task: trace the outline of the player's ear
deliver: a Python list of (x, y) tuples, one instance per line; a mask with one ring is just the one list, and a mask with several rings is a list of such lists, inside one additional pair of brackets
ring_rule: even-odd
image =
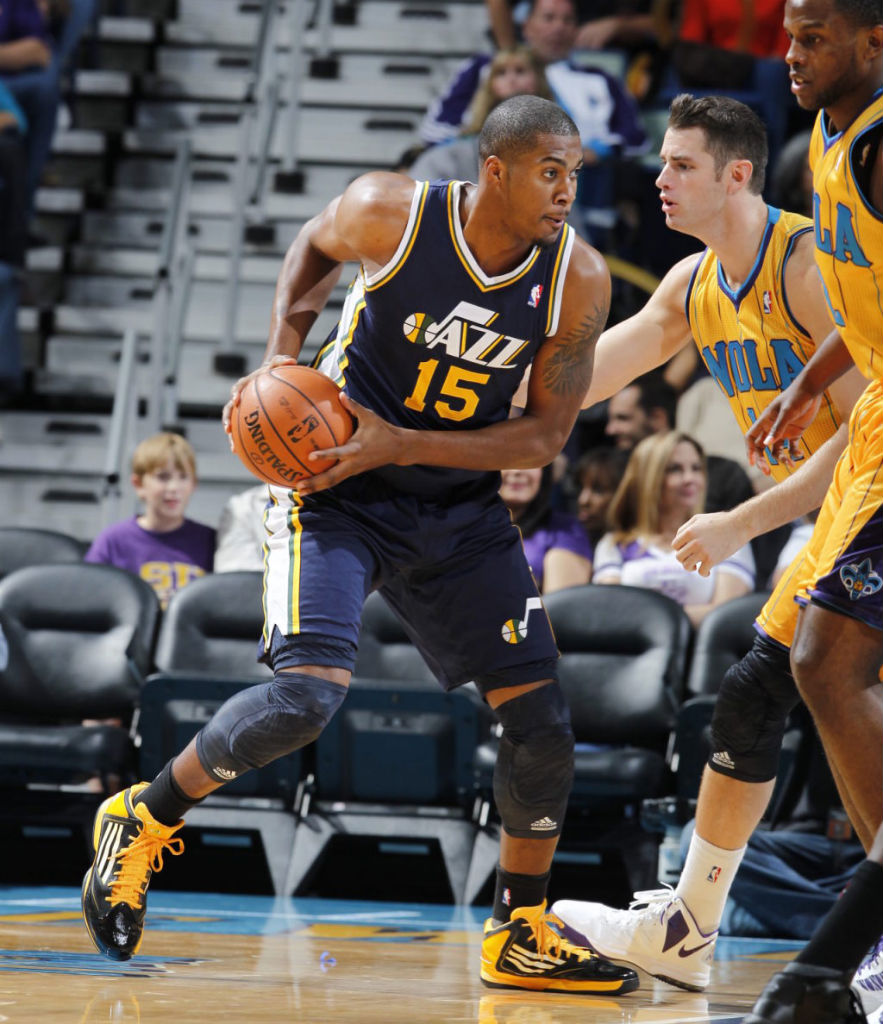
[(740, 188), (747, 185), (753, 173), (753, 165), (750, 160), (732, 160), (729, 167), (730, 178), (733, 184)]
[(880, 56), (883, 51), (883, 26), (876, 25), (871, 27), (868, 31), (866, 42), (864, 49), (864, 55), (869, 62), (873, 63), (880, 59)]
[(489, 181), (496, 183), (502, 182), (505, 172), (505, 166), (502, 160), (497, 156), (492, 154), (485, 161), (483, 167), (485, 175)]

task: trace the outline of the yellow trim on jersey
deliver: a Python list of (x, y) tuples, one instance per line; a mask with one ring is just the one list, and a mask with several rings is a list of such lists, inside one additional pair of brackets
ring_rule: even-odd
[(372, 291), (386, 284), (401, 268), (407, 260), (416, 239), (424, 210), (429, 188), (429, 182), (417, 182), (414, 188), (419, 189), (419, 198), (416, 204), (416, 212), (413, 203), (404, 235), (390, 263), (379, 271), (384, 274), (380, 279), (368, 281), (367, 274), (365, 278), (365, 291)]
[(560, 304), (558, 301), (559, 277), (564, 261), (565, 252), (570, 250), (572, 229), (569, 225), (565, 224), (559, 239), (559, 246), (553, 270), (548, 303), (545, 333), (548, 337), (553, 331), (553, 325), (557, 330), (558, 308)]
[(523, 263), (508, 274), (490, 278), (484, 276), (484, 281), (479, 275), (480, 269), (462, 235), (462, 228), (456, 203), (459, 196), (459, 182), (451, 181), (447, 189), (447, 208), (449, 231), (455, 251), (463, 267), (471, 279), (482, 292), (489, 292), (510, 285), (526, 275), (538, 258), (541, 250), (539, 246), (535, 246)]
[[(329, 376), (341, 387), (345, 384), (345, 370), (348, 365), (348, 358), (345, 353), (351, 343), (362, 312), (366, 305), (364, 286), (361, 277), (357, 275), (347, 292), (338, 326), (338, 333), (321, 348), (312, 362), (312, 366)], [(339, 333), (342, 325), (346, 325), (346, 334), (341, 338)]]
[(289, 582), (288, 623), (287, 634), (298, 634), (300, 630), (299, 608), (302, 525), (299, 518), (299, 511), (302, 504), (302, 500), (296, 491), (291, 491), (292, 506), (288, 513), (287, 520), (290, 533), (288, 544), (289, 550)]

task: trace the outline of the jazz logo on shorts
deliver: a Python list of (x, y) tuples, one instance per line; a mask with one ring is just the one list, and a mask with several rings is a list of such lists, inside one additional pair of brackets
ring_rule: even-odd
[(876, 593), (883, 585), (883, 580), (878, 573), (873, 570), (870, 558), (866, 558), (859, 564), (843, 565), (840, 570), (840, 578), (852, 601)]
[(501, 633), (504, 641), (514, 645), (526, 640), (528, 633), (528, 618), (531, 611), (542, 608), (542, 603), (540, 597), (531, 597), (526, 602), (523, 619), (513, 618), (506, 621), (502, 626)]

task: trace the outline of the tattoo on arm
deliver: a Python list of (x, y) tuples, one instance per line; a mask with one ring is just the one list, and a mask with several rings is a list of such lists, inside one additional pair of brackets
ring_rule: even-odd
[(601, 306), (596, 305), (593, 310), (585, 315), (580, 323), (561, 338), (545, 365), (543, 375), (543, 383), (552, 393), (567, 396), (577, 393), (584, 396), (591, 382), (594, 354), (597, 341), (605, 326), (609, 311), (609, 302)]

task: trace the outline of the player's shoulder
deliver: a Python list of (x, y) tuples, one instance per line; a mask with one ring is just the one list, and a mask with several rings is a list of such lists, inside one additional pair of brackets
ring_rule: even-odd
[(372, 171), (359, 176), (351, 182), (341, 197), (341, 203), (354, 212), (363, 216), (370, 215), (381, 217), (395, 214), (400, 212), (407, 218), (417, 183), (412, 179), (402, 174), (388, 171)]
[(573, 244), (568, 266), (568, 287), (577, 283), (586, 283), (593, 280), (599, 282), (611, 278), (607, 263), (601, 253), (577, 233), (573, 231)]

